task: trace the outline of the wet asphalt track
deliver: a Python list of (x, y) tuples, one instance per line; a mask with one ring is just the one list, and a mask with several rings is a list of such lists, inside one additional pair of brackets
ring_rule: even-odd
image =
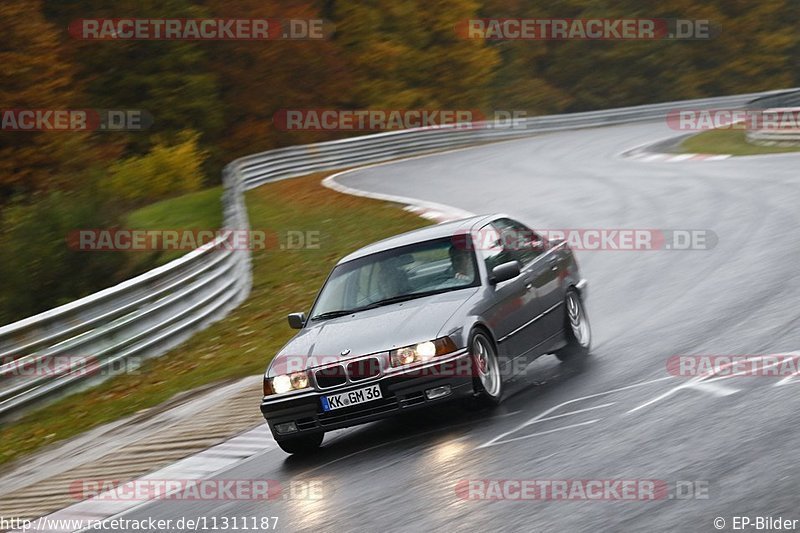
[[(737, 378), (703, 386), (676, 388), (689, 380), (668, 375), (665, 360), (674, 354), (765, 354), (800, 350), (799, 155), (735, 159), (715, 162), (651, 163), (619, 159), (617, 152), (671, 134), (664, 124), (655, 123), (558, 133), (427, 157), (350, 173), (338, 180), (347, 186), (441, 202), (475, 212), (507, 211), (535, 227), (707, 229), (716, 233), (720, 243), (711, 251), (578, 252), (584, 275), (590, 282), (588, 306), (594, 333), (593, 356), (582, 365), (567, 367), (548, 355), (535, 362), (499, 409), (472, 413), (451, 409), (380, 422), (328, 435), (317, 458), (295, 459), (273, 448), (218, 476), (225, 479), (252, 478), (279, 480), (282, 485), (305, 480), (322, 480), (325, 497), (319, 500), (179, 502), (157, 501), (123, 515), (127, 518), (146, 518), (279, 516), (277, 531), (715, 531), (711, 521), (722, 516), (729, 532), (733, 515), (800, 517), (800, 432), (797, 427), (800, 386), (770, 378)], [(709, 499), (642, 501), (465, 501), (454, 490), (462, 479), (648, 479), (708, 482)], [(530, 421), (553, 406), (546, 420)]]

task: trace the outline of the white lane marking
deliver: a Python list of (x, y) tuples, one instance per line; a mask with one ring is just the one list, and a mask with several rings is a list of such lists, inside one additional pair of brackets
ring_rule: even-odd
[[(708, 376), (704, 376), (704, 383), (708, 383), (741, 376), (748, 376), (746, 368), (741, 371), (717, 376), (713, 373)], [(761, 370), (772, 368), (781, 364), (781, 360), (776, 359), (766, 364), (761, 366)], [(735, 363), (732, 362), (728, 364), (722, 365), (717, 369), (720, 371), (733, 367)], [(754, 356), (752, 357), (747, 357), (746, 360), (751, 361), (756, 360), (760, 360), (766, 357), (772, 357), (770, 356)]]
[[(795, 379), (800, 373), (799, 369), (798, 372), (793, 373), (787, 376), (776, 383), (772, 386), (775, 387), (782, 386), (790, 384), (795, 384), (800, 383), (800, 381)], [(800, 356), (800, 352), (796, 351), (788, 352), (780, 355), (796, 357)]]
[(594, 419), (589, 421), (577, 423), (570, 425), (564, 426), (550, 430), (543, 431), (512, 438), (506, 439), (502, 441), (480, 446), (480, 448), (499, 445), (530, 438), (549, 434), (582, 426), (590, 425), (602, 420), (600, 419)]
[(719, 385), (713, 383), (714, 379), (708, 381), (703, 381), (689, 384), (684, 388), (699, 390), (703, 392), (707, 392), (720, 397), (727, 396), (740, 391), (736, 389)]
[(674, 379), (673, 375), (637, 383), (627, 386), (577, 398), (559, 404), (548, 409), (524, 423), (509, 431), (501, 434), (495, 437), (489, 441), (477, 447), (476, 449), (489, 447), (506, 436), (514, 433), (534, 423), (564, 406), (585, 400), (639, 387), (666, 380)]
[(538, 458), (535, 460), (526, 462), (526, 465), (535, 464), (546, 461), (547, 460), (557, 455), (561, 452), (555, 452), (546, 456)]
[(711, 393), (717, 396), (727, 396), (738, 392), (738, 389), (733, 389), (709, 383), (703, 383), (699, 380), (694, 380), (674, 387), (666, 392), (655, 397), (629, 410), (626, 414), (635, 412), (669, 397), (681, 390), (686, 389), (692, 389)]
[[(732, 362), (721, 366), (714, 373), (694, 378), (688, 382), (678, 386), (628, 411), (628, 413), (632, 413), (666, 398), (683, 389), (692, 389), (710, 393), (720, 397), (734, 394), (741, 390), (719, 385), (714, 382), (739, 377), (750, 377), (749, 370), (745, 368), (740, 371), (735, 371), (728, 374), (717, 375), (719, 373), (732, 367), (736, 364)], [(784, 378), (773, 385), (775, 387), (798, 382), (793, 378), (800, 375), (800, 370)], [(782, 359), (776, 358), (760, 366), (762, 372), (782, 364)], [(759, 360), (774, 356), (768, 355), (760, 355), (745, 358), (749, 360)], [(788, 352), (780, 355), (800, 355), (800, 352)]]
[(611, 402), (609, 403), (603, 404), (582, 409), (548, 417), (538, 419), (531, 423), (530, 425), (558, 419), (579, 414), (586, 412), (611, 406), (616, 404), (616, 402)]
[[(729, 396), (741, 390), (714, 384), (714, 382), (724, 379), (729, 379), (741, 375), (745, 375), (743, 372), (728, 375), (716, 376), (713, 374), (693, 378), (687, 382), (677, 386), (660, 395), (648, 401), (629, 410), (626, 414), (633, 413), (662, 400), (684, 389), (689, 389), (698, 390), (702, 392), (707, 392), (719, 397)], [(765, 367), (765, 368), (774, 366), (774, 364)], [(721, 370), (727, 367), (720, 367)]]
[[(611, 402), (609, 403), (603, 404), (561, 414), (543, 418), (539, 418), (529, 424), (530, 425), (541, 423), (579, 414), (615, 405), (616, 402)], [(516, 437), (499, 441), (493, 439), (490, 444), (482, 445), (475, 449), (496, 445), (504, 444), (509, 442), (526, 438), (530, 436), (542, 435), (552, 432), (550, 431), (545, 431), (522, 437)], [(562, 427), (557, 429), (567, 429), (578, 426), (583, 425), (583, 423)]]
[(795, 384), (800, 383), (800, 381), (795, 379), (800, 373), (800, 372), (789, 375), (782, 379), (773, 385), (773, 387), (784, 386), (784, 385)]

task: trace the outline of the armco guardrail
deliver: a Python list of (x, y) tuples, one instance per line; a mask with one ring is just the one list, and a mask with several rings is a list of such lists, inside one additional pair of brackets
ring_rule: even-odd
[(746, 137), (747, 141), (752, 144), (768, 146), (800, 146), (800, 128), (797, 120), (800, 115), (800, 107), (786, 107), (782, 108), (767, 108), (762, 113), (758, 128), (747, 130)]
[[(757, 129), (748, 130), (746, 136), (748, 142), (759, 145), (792, 146), (800, 146), (800, 130), (794, 127), (781, 127), (780, 125), (770, 126), (768, 119)], [(753, 100), (747, 107), (754, 110), (763, 110), (763, 114), (783, 112), (793, 112), (795, 118), (800, 110), (800, 90), (790, 90), (762, 96)]]
[(753, 109), (767, 109), (793, 107), (800, 107), (800, 90), (787, 90), (764, 95), (755, 99), (749, 103), (748, 108)]
[[(123, 283), (68, 304), (0, 328), (0, 415), (6, 415), (35, 400), (47, 398), (64, 389), (89, 385), (102, 379), (115, 367), (132, 356), (144, 357), (161, 354), (184, 341), (194, 332), (217, 320), (239, 304), (248, 295), (251, 279), (249, 253), (239, 250), (226, 250), (223, 241), (231, 235), (223, 233), (210, 247), (195, 250), (176, 260)], [(243, 201), (243, 183), (235, 173), (226, 172), (223, 200), (225, 228), (236, 229), (249, 227)]]
[[(146, 357), (160, 355), (189, 338), (193, 333), (221, 319), (247, 297), (251, 285), (250, 252), (246, 250), (219, 250), (216, 246), (196, 250), (177, 260), (113, 287), (60, 307), (0, 328), (0, 416), (14, 415), (33, 402), (51, 399), (60, 392), (90, 385), (102, 379), (106, 370), (133, 356)], [(224, 230), (249, 228), (244, 201), (244, 191), (268, 182), (326, 170), (392, 159), (397, 157), (532, 135), (543, 132), (619, 124), (657, 119), (676, 109), (687, 108), (741, 107), (757, 97), (777, 94), (782, 91), (761, 93), (561, 115), (535, 117), (517, 121), (513, 127), (497, 127), (490, 123), (479, 123), (470, 128), (446, 127), (398, 131), (275, 150), (239, 159), (227, 166), (224, 172)], [(60, 368), (52, 362), (63, 357), (77, 365)]]

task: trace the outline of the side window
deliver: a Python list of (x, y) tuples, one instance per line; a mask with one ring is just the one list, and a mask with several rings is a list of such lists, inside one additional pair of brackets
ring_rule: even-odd
[(486, 265), (487, 272), (491, 272), (493, 268), (501, 264), (517, 259), (514, 255), (509, 252), (503, 245), (502, 237), (501, 233), (496, 226), (489, 224), (480, 229), (476, 238), (480, 241), (475, 243), (476, 248), (480, 250)]
[(505, 238), (504, 241), (505, 246), (512, 249), (516, 253), (517, 259), (524, 265), (529, 264), (544, 251), (544, 244), (543, 239), (532, 230), (526, 226), (516, 221), (509, 219), (501, 219), (495, 222), (497, 225), (502, 227), (502, 232)]
[(510, 219), (499, 219), (482, 229), (497, 238), (487, 246), (482, 247), (487, 264), (487, 268), (490, 272), (493, 267), (508, 261), (517, 260), (524, 266), (530, 263), (543, 252), (543, 239), (529, 228), (520, 223)]

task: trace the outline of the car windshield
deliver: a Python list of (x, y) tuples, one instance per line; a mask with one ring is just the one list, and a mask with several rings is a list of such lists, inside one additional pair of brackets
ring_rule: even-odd
[(471, 246), (465, 246), (463, 240), (444, 238), (401, 247), (356, 259), (339, 265), (334, 269), (319, 295), (311, 313), (311, 320), (318, 320), (378, 306), (438, 293), (479, 285), (475, 256)]

